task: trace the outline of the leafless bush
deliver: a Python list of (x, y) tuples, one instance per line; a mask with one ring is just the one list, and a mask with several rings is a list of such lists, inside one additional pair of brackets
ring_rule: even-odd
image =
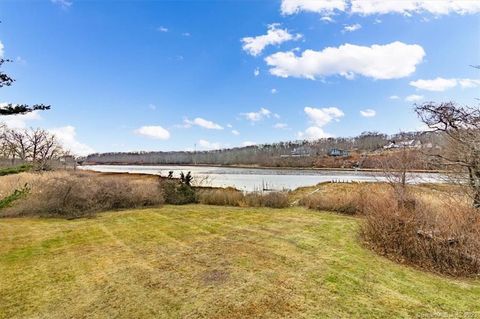
[(125, 176), (104, 176), (96, 174), (82, 173), (50, 172), (37, 174), (27, 173), (4, 177), (0, 193), (7, 192), (7, 188), (14, 188), (18, 185), (27, 184), (31, 190), (26, 198), (17, 202), (11, 207), (1, 211), (0, 216), (55, 216), (69, 218), (73, 218), (92, 215), (96, 212), (114, 209), (129, 208), (157, 205), (163, 204), (163, 192), (155, 179), (136, 179)]
[(289, 206), (289, 201), (288, 194), (284, 192), (277, 192), (263, 193), (257, 192), (245, 194), (235, 189), (229, 188), (224, 189), (204, 190), (198, 190), (198, 202), (203, 204), (212, 205), (232, 206), (253, 207), (260, 207), (283, 208)]
[(374, 250), (395, 260), (413, 264), (429, 270), (455, 276), (480, 275), (480, 218), (473, 208), (469, 205), (468, 201), (457, 198), (447, 197), (440, 201), (437, 196), (435, 200), (416, 195), (415, 207), (402, 207), (397, 201), (395, 196), (386, 196), (382, 199), (368, 202), (365, 207), (365, 221), (362, 226), (361, 233), (367, 244)]
[(289, 206), (288, 194), (284, 192), (272, 192), (264, 194), (255, 192), (256, 193), (249, 193), (245, 195), (244, 200), (244, 206), (251, 207), (261, 207), (280, 208), (284, 208)]
[(347, 185), (339, 185), (339, 187), (335, 187), (332, 185), (315, 193), (302, 198), (299, 203), (301, 205), (311, 209), (335, 212), (350, 215), (359, 214), (363, 214), (366, 201), (374, 194), (377, 192), (383, 192), (386, 190), (377, 185), (361, 184), (349, 184)]
[(199, 203), (209, 205), (232, 206), (240, 206), (243, 201), (244, 196), (240, 191), (230, 188), (226, 188), (228, 189), (224, 189), (202, 190), (198, 191), (198, 199)]

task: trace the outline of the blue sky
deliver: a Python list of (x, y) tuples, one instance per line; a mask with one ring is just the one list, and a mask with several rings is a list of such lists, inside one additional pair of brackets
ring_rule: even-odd
[(0, 54), (15, 61), (4, 69), (18, 81), (12, 87), (0, 89), (0, 102), (52, 104), (52, 110), (3, 120), (13, 127), (43, 127), (55, 133), (69, 149), (77, 153), (141, 150), (181, 150), (239, 146), (249, 144), (331, 136), (353, 136), (365, 131), (395, 132), (420, 129), (421, 125), (412, 112), (412, 103), (424, 100), (442, 101), (453, 100), (463, 104), (476, 104), (480, 91), (480, 71), (468, 66), (480, 63), (480, 1), (425, 0), (384, 1), (380, 4), (373, 0), (175, 1), (95, 1), (67, 0), (24, 1), (4, 0), (0, 2)]

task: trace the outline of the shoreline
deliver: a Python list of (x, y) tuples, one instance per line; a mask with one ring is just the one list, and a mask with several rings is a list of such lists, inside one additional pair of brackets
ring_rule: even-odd
[[(170, 166), (174, 167), (178, 166), (201, 167), (229, 168), (251, 169), (268, 170), (290, 170), (313, 171), (328, 171), (355, 172), (383, 172), (383, 170), (374, 168), (370, 169), (366, 168), (359, 169), (349, 168), (329, 168), (307, 167), (272, 167), (268, 166), (248, 165), (230, 165), (208, 164), (150, 164), (134, 163), (130, 164), (122, 163), (91, 163), (79, 165), (79, 167), (90, 166)], [(409, 173), (430, 173), (437, 174), (446, 173), (449, 171), (437, 170), (410, 170)]]

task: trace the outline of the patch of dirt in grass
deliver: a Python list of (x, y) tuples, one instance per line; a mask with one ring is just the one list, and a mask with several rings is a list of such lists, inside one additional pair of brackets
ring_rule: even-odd
[(224, 270), (210, 270), (212, 271), (207, 271), (203, 272), (202, 276), (202, 280), (204, 284), (209, 285), (219, 285), (224, 283), (228, 280), (229, 276), (229, 272), (228, 272)]

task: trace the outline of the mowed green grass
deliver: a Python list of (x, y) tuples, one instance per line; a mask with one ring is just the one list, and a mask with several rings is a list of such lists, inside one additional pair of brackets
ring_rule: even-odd
[(0, 219), (0, 318), (356, 318), (446, 317), (476, 316), (480, 314), (480, 280), (446, 278), (397, 264), (374, 254), (360, 245), (358, 237), (360, 219), (296, 208), (278, 210), (191, 205), (187, 206), (166, 206), (162, 208), (103, 213), (94, 218), (69, 221), (54, 219)]

